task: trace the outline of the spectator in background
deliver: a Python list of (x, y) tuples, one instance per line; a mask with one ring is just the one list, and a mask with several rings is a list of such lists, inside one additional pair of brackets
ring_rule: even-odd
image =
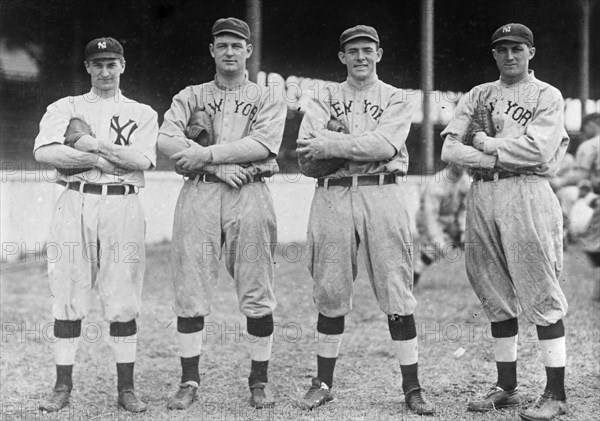
[[(559, 199), (564, 217), (567, 219), (575, 202), (580, 197), (579, 187), (579, 183), (585, 180), (591, 180), (593, 190), (599, 194), (599, 180), (598, 169), (600, 165), (598, 156), (600, 148), (600, 113), (593, 113), (583, 117), (581, 127), (582, 137), (584, 140), (577, 149), (574, 162), (571, 167), (558, 173), (557, 177), (551, 179), (551, 185), (556, 194)], [(567, 167), (564, 163), (561, 167)]]
[(417, 284), (424, 268), (439, 260), (441, 253), (447, 249), (446, 245), (450, 244), (455, 248), (464, 248), (465, 216), (465, 203), (470, 184), (470, 180), (465, 168), (457, 165), (450, 165), (435, 174), (433, 179), (426, 183), (420, 197), (420, 204), (416, 216), (416, 221), (418, 236), (415, 242), (415, 249), (418, 253), (414, 266), (413, 286)]

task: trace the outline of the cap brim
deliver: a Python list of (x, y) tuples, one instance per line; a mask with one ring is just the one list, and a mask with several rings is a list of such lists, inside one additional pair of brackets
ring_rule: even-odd
[(119, 59), (124, 58), (123, 55), (117, 53), (111, 52), (103, 52), (99, 53), (93, 54), (86, 58), (86, 60), (103, 59)]
[(247, 36), (240, 32), (232, 30), (226, 29), (228, 30), (223, 30), (216, 32), (213, 33), (213, 36), (216, 36), (225, 33), (227, 33), (235, 35), (243, 39), (247, 40), (249, 39)]
[(527, 39), (522, 37), (516, 36), (504, 36), (492, 42), (492, 45), (494, 45), (498, 43), (498, 42), (507, 41), (521, 43), (532, 43)]
[(341, 42), (341, 46), (342, 46), (350, 41), (360, 38), (366, 38), (374, 42), (379, 43), (380, 41), (374, 37), (370, 35), (364, 34), (358, 34), (353, 36)]

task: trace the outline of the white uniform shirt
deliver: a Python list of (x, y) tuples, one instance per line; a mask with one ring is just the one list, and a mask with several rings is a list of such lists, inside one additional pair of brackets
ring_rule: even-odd
[[(72, 118), (79, 118), (88, 124), (92, 131), (92, 135), (97, 139), (140, 150), (152, 163), (153, 168), (156, 164), (156, 146), (158, 134), (157, 114), (150, 106), (139, 103), (124, 96), (120, 92), (112, 98), (102, 99), (91, 91), (84, 95), (63, 98), (49, 105), (40, 123), (40, 132), (35, 140), (34, 151), (43, 146), (55, 143), (64, 144), (66, 128)], [(104, 173), (96, 168), (81, 173), (69, 176), (57, 172), (57, 179), (65, 181), (84, 181), (88, 183), (103, 184), (127, 184), (144, 187), (144, 171), (136, 170), (120, 176)]]

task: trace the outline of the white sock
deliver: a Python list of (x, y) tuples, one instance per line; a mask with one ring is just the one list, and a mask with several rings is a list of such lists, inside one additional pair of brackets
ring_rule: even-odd
[(517, 353), (518, 335), (500, 338), (494, 338), (493, 350), (496, 362), (513, 362), (517, 360)]
[(184, 358), (189, 358), (194, 357), (200, 355), (202, 346), (202, 330), (197, 332), (189, 333), (183, 333), (177, 332), (177, 340), (178, 338), (180, 356)]
[(115, 357), (116, 363), (128, 363), (135, 362), (137, 345), (137, 333), (130, 336), (119, 337), (113, 336), (109, 336), (109, 341), (114, 353)]
[(54, 349), (55, 365), (74, 365), (75, 361), (76, 354), (80, 340), (80, 336), (75, 338), (58, 338), (54, 344)]
[(271, 356), (272, 348), (272, 344), (273, 334), (265, 337), (258, 337), (247, 333), (246, 339), (250, 344), (250, 355), (252, 360), (257, 361), (269, 361)]
[(342, 340), (343, 334), (333, 335), (326, 334), (318, 332), (318, 337), (317, 354), (322, 357), (327, 358), (337, 358), (338, 356)]
[(544, 366), (549, 367), (566, 367), (566, 349), (565, 336), (553, 339), (539, 340)]
[(393, 347), (400, 365), (412, 365), (418, 363), (418, 344), (417, 337), (409, 340), (401, 341), (392, 341)]

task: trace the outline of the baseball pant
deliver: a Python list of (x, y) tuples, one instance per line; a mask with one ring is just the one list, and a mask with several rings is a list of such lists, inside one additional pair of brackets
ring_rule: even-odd
[(555, 323), (567, 314), (568, 304), (560, 286), (563, 259), (562, 236), (562, 217), (560, 205), (547, 180), (536, 176), (520, 176), (489, 182), (480, 181), (472, 183), (467, 198), (467, 216), (465, 237), (467, 275), (491, 322), (499, 322), (518, 317), (521, 309), (529, 321), (541, 326), (547, 326)]
[(309, 270), (314, 280), (313, 298), (320, 313), (329, 318), (344, 316), (352, 310), (353, 284), (357, 274), (357, 252), (360, 244), (364, 250), (366, 268), (375, 295), (381, 309), (385, 314), (412, 315), (416, 306), (416, 300), (412, 293), (412, 239), (408, 214), (405, 207), (402, 187), (396, 184), (378, 186), (362, 186), (353, 191), (352, 187), (332, 186), (325, 188), (317, 188), (312, 202), (308, 226)]
[(103, 316), (108, 322), (127, 322), (138, 317), (140, 313), (141, 292), (145, 265), (145, 216), (137, 194), (119, 195), (99, 195), (79, 192), (72, 190), (65, 190), (58, 199), (51, 225), (49, 239), (46, 245), (50, 286), (52, 297), (52, 309), (54, 318), (60, 320), (80, 320), (86, 316), (92, 288), (97, 288), (102, 308)]
[(276, 306), (273, 289), (274, 283), (274, 251), (277, 240), (276, 219), (271, 195), (265, 182), (250, 183), (237, 190), (223, 183), (206, 183), (189, 180), (184, 183), (178, 199), (175, 212), (171, 253), (175, 297), (174, 310), (179, 317), (190, 317), (207, 316), (211, 311), (211, 304), (218, 281), (219, 261), (223, 255), (227, 270), (234, 279), (241, 313), (248, 317), (259, 318), (272, 313)]

